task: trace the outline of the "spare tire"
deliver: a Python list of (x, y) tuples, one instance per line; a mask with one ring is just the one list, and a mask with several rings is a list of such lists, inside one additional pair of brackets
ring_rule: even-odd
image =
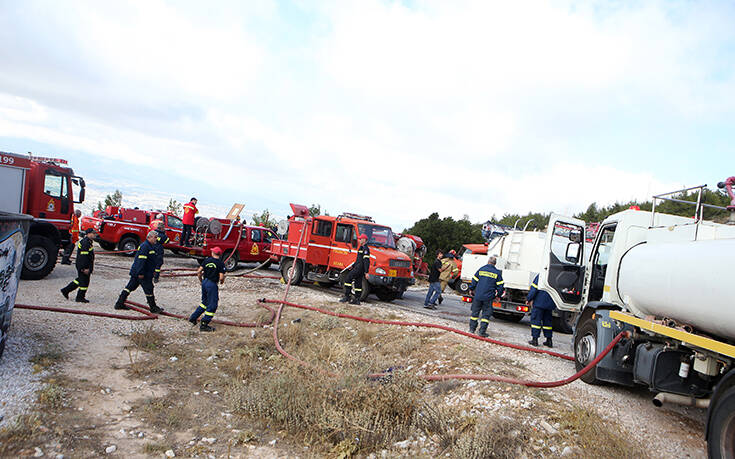
[(196, 217), (194, 224), (195, 228), (197, 232), (205, 232), (208, 230), (210, 221), (205, 217)]
[(213, 235), (217, 235), (221, 234), (222, 230), (222, 223), (218, 220), (212, 219), (209, 223), (208, 227), (208, 231)]

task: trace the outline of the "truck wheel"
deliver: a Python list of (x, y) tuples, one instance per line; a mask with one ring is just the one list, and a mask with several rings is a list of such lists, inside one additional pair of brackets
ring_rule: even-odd
[(713, 459), (728, 458), (735, 457), (735, 387), (729, 387), (716, 401), (716, 405), (712, 408), (712, 412), (709, 420), (707, 440), (708, 456)]
[(572, 334), (574, 329), (574, 325), (576, 320), (576, 314), (571, 312), (565, 311), (557, 311), (559, 316), (553, 316), (552, 324), (554, 331), (566, 334)]
[(364, 301), (370, 293), (370, 285), (365, 277), (362, 277), (362, 292), (360, 298), (361, 301)]
[(289, 259), (282, 261), (281, 266), (281, 272), (284, 282), (288, 282), (288, 280), (291, 275), (291, 271), (293, 270), (293, 278), (290, 285), (299, 285), (302, 279), (302, 274), (303, 272), (301, 262), (298, 262), (294, 264), (294, 260)]
[(462, 281), (460, 281), (457, 285), (457, 290), (463, 295), (467, 295), (469, 291), (470, 284), (466, 282)]
[[(576, 371), (580, 371), (596, 357), (597, 337), (597, 325), (591, 314), (585, 314), (586, 316), (579, 322), (574, 338), (574, 347), (575, 365)], [(581, 377), (582, 381), (589, 384), (600, 384), (601, 382), (596, 377), (596, 370), (593, 368)]]
[(235, 270), (239, 262), (239, 255), (236, 251), (230, 257), (230, 253), (232, 253), (232, 250), (228, 250), (224, 252), (223, 257), (225, 268), (229, 273)]
[(101, 248), (106, 251), (114, 251), (115, 249), (115, 245), (114, 243), (100, 240), (98, 242)]
[(54, 269), (58, 255), (58, 247), (48, 238), (38, 235), (30, 235), (27, 243), (21, 275), (21, 279), (26, 280), (36, 280), (44, 278)]
[(124, 238), (119, 242), (118, 246), (118, 250), (123, 251), (129, 251), (131, 252), (126, 252), (122, 255), (129, 256), (134, 256), (135, 252), (132, 250), (138, 250), (139, 242), (137, 238), (130, 236)]
[(395, 300), (398, 296), (399, 292), (387, 289), (385, 289), (381, 288), (375, 292), (376, 296), (382, 301), (390, 302), (391, 301)]

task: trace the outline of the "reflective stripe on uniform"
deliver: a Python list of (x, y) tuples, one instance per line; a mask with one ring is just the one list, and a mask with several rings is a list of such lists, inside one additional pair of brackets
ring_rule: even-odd
[(543, 326), (543, 329), (548, 330), (552, 330), (552, 327), (550, 326)]
[(89, 251), (80, 251), (79, 254), (82, 255), (88, 255), (89, 253)]
[(489, 277), (495, 279), (497, 278), (497, 274), (495, 273), (484, 271), (479, 271), (479, 275), (483, 277)]
[(155, 272), (160, 272), (161, 270), (160, 269), (156, 269)]
[(89, 288), (87, 287), (79, 287), (79, 290), (81, 291), (85, 291)]
[(72, 282), (78, 285), (79, 285), (79, 283), (75, 278)]
[(361, 292), (362, 290), (363, 289), (355, 288), (354, 287), (355, 292)]
[(480, 318), (478, 317), (470, 317), (470, 320), (475, 321), (476, 321)]
[(139, 255), (138, 258), (141, 259), (147, 259), (147, 256), (145, 255)]
[(155, 254), (156, 253), (155, 250), (151, 250), (150, 249), (149, 254)]
[(537, 288), (538, 290), (538, 286), (536, 284), (532, 283), (531, 282), (531, 286), (534, 288)]
[(344, 285), (345, 286), (350, 286), (350, 288), (353, 284), (351, 282), (349, 283), (345, 282)]
[(154, 295), (152, 294), (147, 294), (144, 296), (149, 297), (154, 297)]
[(472, 279), (476, 281), (479, 281), (479, 279), (475, 276), (474, 275)]
[(497, 284), (495, 285), (500, 285), (504, 284), (504, 281), (500, 281), (495, 283)]
[(204, 314), (208, 316), (214, 316), (215, 313), (213, 312), (204, 311), (206, 312)]
[(364, 255), (364, 258), (370, 258), (370, 255)]
[(484, 319), (480, 319), (480, 322), (484, 322), (488, 323), (490, 322), (489, 319), (488, 319), (482, 318)]
[(533, 325), (532, 323), (531, 327), (537, 329), (541, 329), (542, 327), (538, 325)]
[(123, 289), (123, 290), (128, 293), (132, 293), (130, 292), (132, 291), (126, 288)]

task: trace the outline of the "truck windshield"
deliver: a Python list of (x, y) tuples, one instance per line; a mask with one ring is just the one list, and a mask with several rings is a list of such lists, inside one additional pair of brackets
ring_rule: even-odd
[(391, 229), (388, 227), (364, 224), (358, 224), (359, 234), (363, 234), (367, 236), (369, 245), (383, 247), (391, 248), (395, 249), (395, 239)]

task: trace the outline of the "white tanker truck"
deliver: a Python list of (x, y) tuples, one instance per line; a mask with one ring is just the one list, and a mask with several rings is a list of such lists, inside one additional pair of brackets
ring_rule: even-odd
[[(704, 207), (716, 207), (696, 202), (695, 219), (654, 212), (657, 200), (678, 200), (670, 197), (676, 193), (698, 189), (701, 197), (703, 186), (654, 197), (652, 212), (628, 210), (612, 215), (602, 222), (591, 250), (584, 246), (584, 221), (552, 214), (545, 242), (545, 257), (539, 280), (540, 288), (549, 292), (560, 309), (579, 312), (573, 340), (575, 362), (578, 370), (587, 365), (623, 330), (631, 332), (595, 368), (581, 378), (588, 383), (609, 382), (632, 386), (641, 383), (657, 394), (653, 399), (654, 404), (677, 403), (708, 409), (706, 432), (709, 457), (716, 458), (735, 456), (735, 238), (735, 197), (728, 186), (732, 200), (729, 224), (718, 224), (702, 220)], [(734, 177), (727, 182), (735, 184)]]

